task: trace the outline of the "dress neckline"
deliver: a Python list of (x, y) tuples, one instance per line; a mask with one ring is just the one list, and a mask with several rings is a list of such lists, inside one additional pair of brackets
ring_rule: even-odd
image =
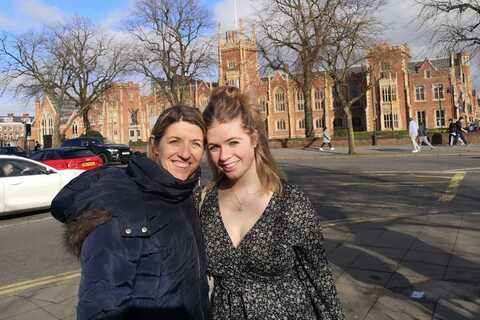
[(237, 246), (235, 246), (229, 233), (225, 225), (223, 218), (221, 214), (219, 202), (219, 190), (218, 186), (214, 186), (215, 204), (215, 213), (216, 217), (219, 221), (222, 230), (230, 248), (235, 252), (238, 252), (243, 247), (245, 242), (255, 230), (258, 226), (265, 218), (271, 210), (271, 208), (275, 202), (275, 201), (278, 196), (278, 192), (273, 192), (264, 210), (260, 216), (245, 234), (239, 242)]

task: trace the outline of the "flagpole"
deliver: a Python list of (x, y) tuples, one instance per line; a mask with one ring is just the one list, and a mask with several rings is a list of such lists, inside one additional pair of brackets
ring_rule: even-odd
[(234, 17), (235, 29), (238, 29), (238, 15), (237, 0), (233, 0), (234, 4)]

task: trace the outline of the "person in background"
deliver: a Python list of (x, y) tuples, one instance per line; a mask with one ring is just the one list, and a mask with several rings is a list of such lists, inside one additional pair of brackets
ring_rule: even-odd
[(414, 118), (410, 117), (409, 120), (409, 136), (411, 140), (413, 148), (412, 152), (415, 153), (420, 151), (421, 150), (416, 140), (418, 136), (418, 125)]
[(41, 146), (39, 142), (37, 141), (35, 141), (34, 152), (35, 150), (35, 152), (40, 150), (41, 148)]
[(458, 121), (456, 123), (456, 132), (457, 138), (461, 145), (467, 145), (468, 143), (465, 137), (465, 133), (467, 133), (467, 130), (465, 130), (465, 122), (464, 117), (460, 117)]
[(435, 149), (429, 141), (427, 135), (428, 131), (425, 124), (421, 124), (418, 129), (418, 139), (419, 139), (418, 143), (421, 149), (422, 143), (424, 143), (430, 147), (430, 151), (431, 150)]
[(329, 135), (326, 127), (323, 128), (322, 140), (322, 144), (319, 149), (320, 151), (324, 151), (323, 147), (326, 145), (330, 148), (331, 151), (335, 150), (332, 146), (331, 142), (331, 138)]
[(68, 248), (80, 258), (81, 271), (76, 320), (100, 319), (131, 320), (155, 319), (170, 320), (205, 320), (207, 316), (208, 292), (205, 251), (197, 208), (194, 203), (193, 190), (198, 184), (200, 174), (199, 165), (204, 151), (205, 127), (199, 111), (192, 107), (177, 105), (166, 110), (160, 115), (151, 133), (148, 156), (133, 156), (126, 169), (117, 167), (104, 167), (84, 173), (68, 184), (52, 202), (51, 212), (56, 219), (66, 224), (66, 243)]
[(457, 140), (456, 125), (456, 121), (449, 119), (448, 134), (449, 132), (449, 140), (448, 142), (449, 146), (452, 146), (456, 144)]
[(326, 257), (319, 217), (307, 195), (298, 187), (286, 182), (274, 161), (270, 151), (262, 117), (259, 108), (248, 103), (247, 98), (237, 88), (228, 86), (215, 89), (203, 114), (207, 129), (208, 158), (213, 174), (213, 179), (202, 194), (204, 199), (200, 207), (200, 216), (207, 249), (208, 273), (213, 279), (213, 289), (210, 306), (210, 319), (219, 320), (274, 319), (305, 320), (321, 319), (338, 320), (345, 319), (335, 286), (335, 281)]

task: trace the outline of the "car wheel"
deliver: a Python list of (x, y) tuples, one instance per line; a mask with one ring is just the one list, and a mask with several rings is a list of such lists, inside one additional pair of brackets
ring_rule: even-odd
[(101, 159), (104, 165), (108, 164), (109, 160), (108, 162), (108, 158), (106, 154), (101, 153), (100, 155), (99, 153), (99, 156)]

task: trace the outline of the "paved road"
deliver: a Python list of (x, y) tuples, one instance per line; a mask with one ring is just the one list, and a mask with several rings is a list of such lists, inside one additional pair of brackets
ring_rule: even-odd
[[(353, 158), (344, 156), (341, 151), (337, 154), (321, 154), (313, 152), (287, 151), (274, 151), (290, 182), (301, 185), (310, 196), (323, 220), (327, 251), (337, 278), (337, 285), (349, 319), (477, 319), (480, 312), (480, 256), (478, 252), (480, 212), (479, 190), (480, 186), (480, 152), (471, 151), (449, 154), (443, 152), (410, 156), (406, 147), (398, 149), (387, 157), (368, 154)], [(77, 260), (62, 249), (62, 227), (45, 213), (0, 221), (0, 271), (0, 319), (73, 319), (78, 275), (67, 273), (78, 269)], [(423, 291), (427, 296), (417, 300), (410, 297), (414, 290)], [(60, 274), (52, 278), (41, 277)]]

